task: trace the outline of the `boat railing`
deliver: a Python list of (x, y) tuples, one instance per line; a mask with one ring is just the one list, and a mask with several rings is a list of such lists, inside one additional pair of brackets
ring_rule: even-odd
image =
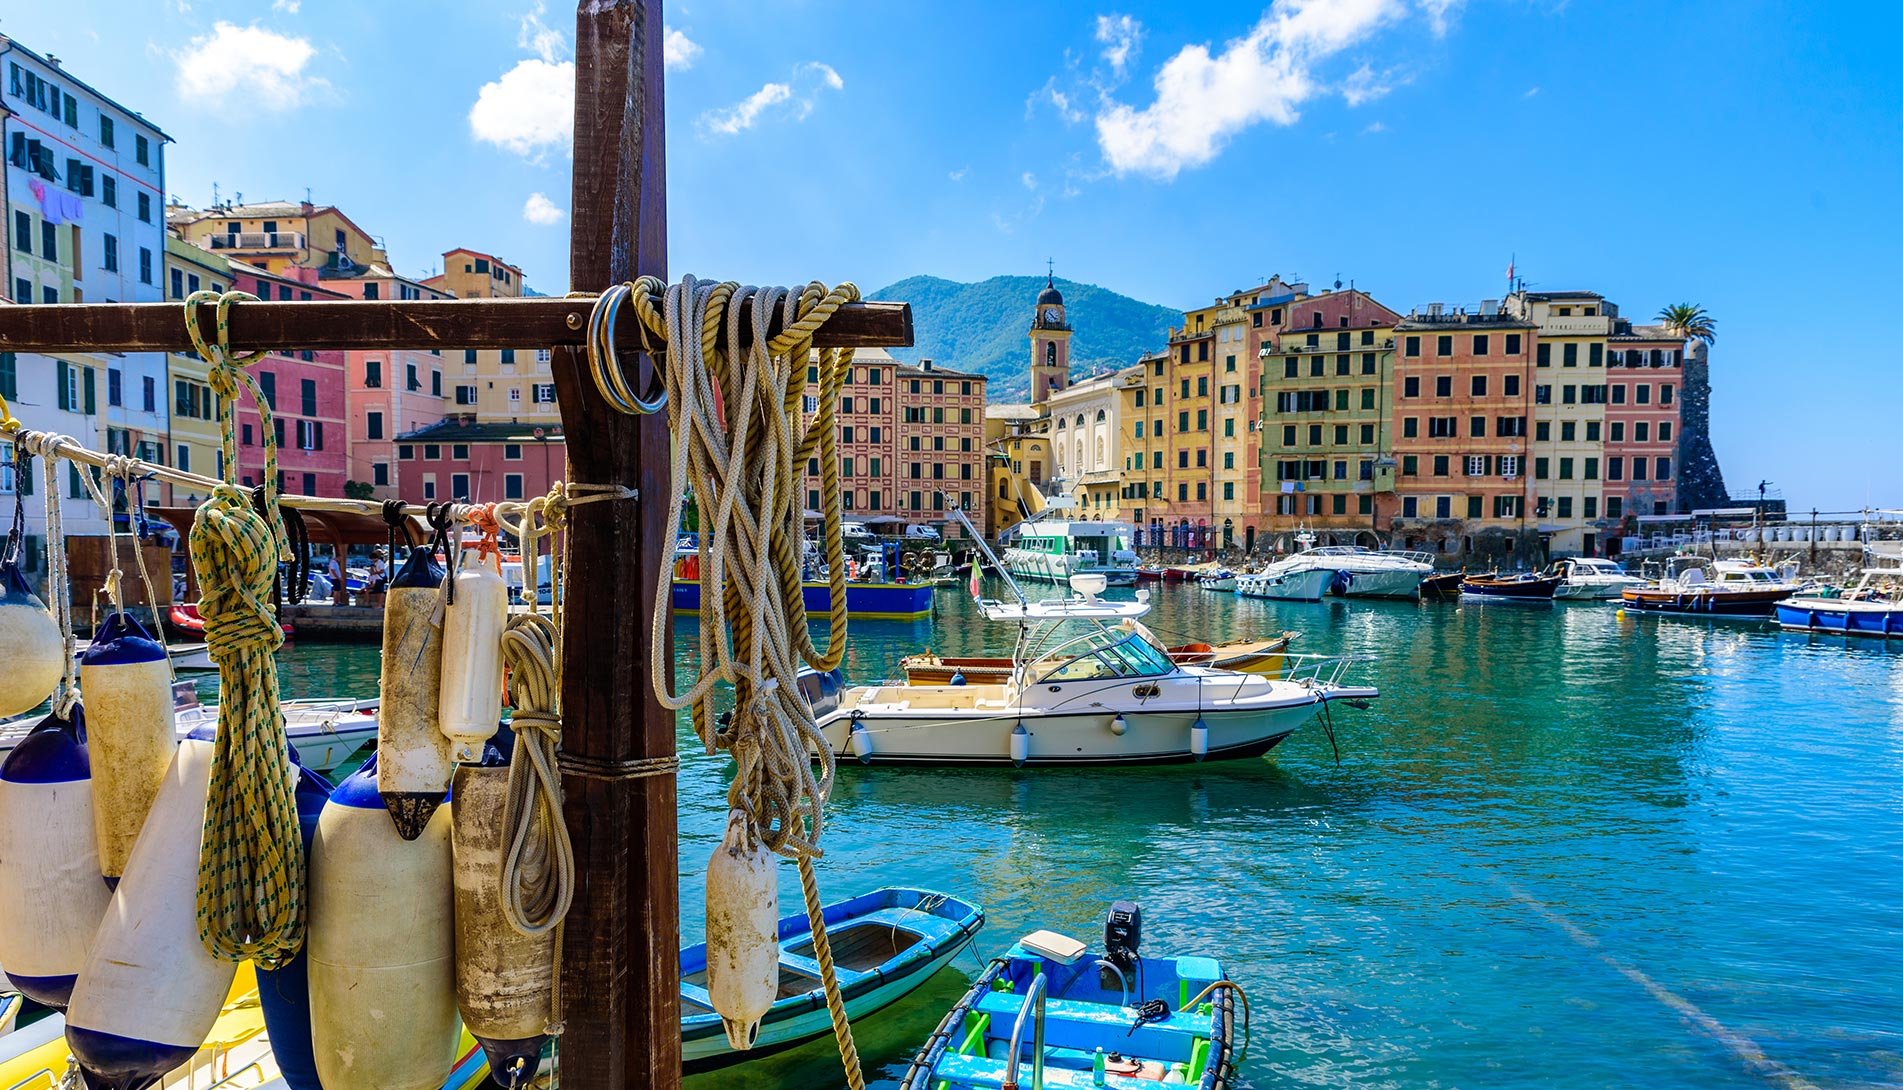
[(1357, 664), (1377, 661), (1377, 656), (1365, 654), (1330, 655), (1312, 654), (1284, 654), (1282, 671), (1278, 678), (1316, 688), (1331, 688), (1340, 686), (1347, 675)]
[(50, 1090), (58, 1084), (58, 1080), (51, 1068), (44, 1068), (7, 1088), (7, 1090)]
[(1008, 1055), (1009, 1059), (1001, 1084), (1001, 1090), (1020, 1090), (1018, 1075), (1023, 1031), (1027, 1015), (1032, 1019), (1033, 1029), (1032, 1090), (1043, 1090), (1044, 1035), (1047, 983), (1046, 975), (1040, 972), (1032, 982), (1021, 1005), (1013, 1026)]

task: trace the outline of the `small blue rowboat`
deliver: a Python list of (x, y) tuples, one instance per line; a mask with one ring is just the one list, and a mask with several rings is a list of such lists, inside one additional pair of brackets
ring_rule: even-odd
[[(847, 583), (848, 616), (856, 619), (911, 620), (930, 619), (933, 606), (933, 586), (928, 582), (914, 583)], [(701, 586), (699, 580), (675, 579), (672, 584), (671, 603), (674, 613), (692, 613), (699, 611)], [(808, 581), (803, 584), (804, 605), (811, 619), (823, 619), (829, 611), (830, 584), (823, 581)]]
[[(854, 1020), (889, 1006), (925, 982), (970, 943), (984, 921), (983, 909), (957, 898), (919, 889), (884, 888), (823, 907), (823, 917), (848, 1016)], [(778, 997), (761, 1022), (758, 1040), (752, 1051), (732, 1050), (706, 991), (706, 944), (685, 947), (681, 952), (683, 1061), (688, 1072), (706, 1070), (751, 1059), (832, 1033), (832, 1027), (805, 913), (786, 916), (779, 921), (780, 981)]]
[(1162, 1083), (1216, 1090), (1232, 1083), (1239, 1060), (1234, 1047), (1238, 1000), (1242, 1008), (1244, 1041), (1247, 1033), (1247, 1002), (1214, 958), (1202, 957), (1139, 957), (1140, 909), (1128, 902), (1116, 902), (1106, 925), (1105, 952), (1087, 952), (1084, 943), (1044, 930), (1027, 935), (990, 966), (940, 1024), (916, 1056), (899, 1090), (1024, 1087), (1034, 1090), (1146, 1090)]

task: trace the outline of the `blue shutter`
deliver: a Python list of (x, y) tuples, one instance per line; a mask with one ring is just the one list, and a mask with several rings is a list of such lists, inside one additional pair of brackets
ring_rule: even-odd
[(96, 414), (96, 393), (95, 370), (91, 368), (84, 368), (82, 381), (83, 393), (84, 414), (89, 416)]
[(71, 411), (74, 407), (71, 403), (69, 384), (70, 364), (62, 360), (58, 360), (56, 377), (58, 408), (63, 411)]

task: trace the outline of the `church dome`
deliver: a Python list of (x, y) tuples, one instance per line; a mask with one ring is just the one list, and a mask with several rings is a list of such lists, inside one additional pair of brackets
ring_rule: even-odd
[(1047, 279), (1047, 286), (1039, 295), (1037, 299), (1037, 306), (1054, 305), (1063, 305), (1063, 298), (1060, 292), (1055, 287), (1053, 281)]

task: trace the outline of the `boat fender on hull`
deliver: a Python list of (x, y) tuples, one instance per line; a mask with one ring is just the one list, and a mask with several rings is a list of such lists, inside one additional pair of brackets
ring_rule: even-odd
[(1208, 755), (1208, 725), (1200, 715), (1191, 725), (1189, 733), (1190, 752), (1195, 761), (1200, 762)]
[(215, 746), (213, 728), (199, 728), (178, 743), (113, 898), (95, 936), (72, 998), (64, 1031), (87, 1086), (95, 1090), (145, 1090), (194, 1056), (223, 1010), (236, 970), (236, 963), (213, 958), (201, 940), (196, 913), (200, 842)]
[(1021, 767), (1028, 761), (1028, 745), (1029, 733), (1021, 721), (1014, 728), (1009, 738), (1010, 759), (1015, 766)]
[(15, 988), (35, 1002), (64, 1012), (111, 893), (99, 874), (92, 804), (92, 785), (87, 750), (83, 741), (83, 711), (75, 704), (69, 720), (49, 715), (18, 743), (0, 766), (0, 960)]
[(87, 710), (88, 745), (94, 784), (94, 819), (102, 875), (115, 881), (122, 873), (172, 760), (176, 743), (170, 665), (164, 650), (133, 617), (116, 611), (109, 614), (80, 662), (79, 673)]

